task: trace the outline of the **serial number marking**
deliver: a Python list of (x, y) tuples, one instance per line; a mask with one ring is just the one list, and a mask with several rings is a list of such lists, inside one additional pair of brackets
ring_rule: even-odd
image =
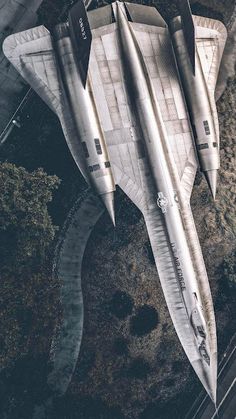
[(171, 243), (171, 247), (173, 251), (174, 256), (174, 260), (177, 272), (177, 275), (179, 282), (181, 290), (185, 290), (186, 288), (186, 287), (183, 274), (180, 263), (179, 259), (177, 255), (177, 250), (175, 244), (176, 243)]
[(83, 18), (81, 18), (83, 17), (79, 18), (79, 23), (81, 31), (82, 37), (85, 41), (87, 39), (87, 37), (84, 25)]

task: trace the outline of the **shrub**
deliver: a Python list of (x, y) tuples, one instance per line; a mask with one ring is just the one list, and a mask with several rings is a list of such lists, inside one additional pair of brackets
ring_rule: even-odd
[(120, 319), (124, 319), (129, 315), (132, 313), (133, 305), (133, 300), (131, 296), (127, 293), (119, 290), (114, 294), (110, 303), (110, 309), (113, 315)]
[(31, 173), (27, 172), (24, 168), (7, 163), (1, 163), (0, 168), (0, 242), (1, 268), (8, 272), (19, 273), (26, 267), (39, 267), (47, 252), (48, 248), (55, 236), (56, 228), (53, 224), (49, 214), (47, 205), (52, 199), (52, 194), (59, 184), (59, 179), (55, 176), (48, 176), (41, 168)]
[(155, 308), (151, 306), (146, 305), (142, 305), (144, 306), (139, 307), (137, 313), (131, 320), (131, 332), (132, 334), (137, 336), (141, 336), (145, 335), (149, 333), (154, 329), (155, 329), (158, 324), (159, 318), (158, 319), (158, 314)]

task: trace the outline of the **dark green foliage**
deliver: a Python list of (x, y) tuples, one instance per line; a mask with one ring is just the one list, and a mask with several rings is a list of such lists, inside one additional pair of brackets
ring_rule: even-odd
[(173, 387), (175, 383), (175, 380), (172, 378), (170, 378), (165, 381), (165, 386), (169, 388), (169, 387)]
[(150, 403), (144, 410), (142, 414), (140, 415), (140, 419), (169, 419), (169, 417), (167, 416), (160, 416), (159, 404), (151, 403)]
[(141, 414), (140, 417), (140, 419), (159, 419), (159, 402), (155, 402), (157, 403), (151, 403), (147, 405), (147, 406)]
[(57, 191), (55, 191), (53, 199), (49, 206), (50, 212), (52, 214), (54, 222), (58, 225), (62, 225), (69, 211), (77, 198), (79, 193), (87, 187), (86, 183), (83, 179), (74, 161), (64, 138), (60, 123), (55, 114), (41, 101), (39, 97), (35, 94), (28, 105), (26, 111), (22, 117), (22, 128), (14, 130), (8, 140), (0, 150), (0, 162), (7, 161), (16, 165), (24, 167), (29, 172), (36, 170), (40, 167), (49, 175), (56, 174), (62, 181)]
[(134, 226), (139, 223), (142, 217), (142, 213), (140, 211), (125, 194), (121, 189), (117, 188), (115, 195), (116, 222), (117, 227), (114, 231), (114, 237), (112, 247), (115, 251), (117, 251), (125, 246), (129, 244), (132, 236), (132, 231), (130, 231), (130, 226)]
[(183, 414), (181, 413), (181, 409), (178, 408), (178, 401), (174, 400), (170, 400), (169, 403), (166, 404), (161, 400), (160, 399), (155, 402), (148, 404), (141, 414), (140, 413), (139, 419), (173, 419), (171, 418), (179, 419), (183, 419)]
[(95, 363), (96, 355), (94, 351), (88, 350), (86, 347), (85, 350), (82, 352), (81, 350), (82, 355), (79, 360), (79, 367), (77, 377), (79, 381), (84, 381), (87, 377), (89, 373), (93, 367)]
[(229, 285), (229, 287), (235, 290), (236, 290), (236, 251), (229, 255), (224, 257), (224, 260), (221, 267), (223, 276), (223, 280)]
[(183, 371), (184, 367), (184, 366), (183, 362), (177, 360), (177, 361), (172, 362), (172, 371), (174, 375), (179, 373)]
[(134, 378), (141, 379), (145, 379), (150, 371), (150, 366), (149, 364), (144, 358), (140, 357), (138, 358), (137, 358), (132, 361), (128, 370), (128, 373), (129, 377)]
[(124, 319), (129, 315), (132, 313), (133, 305), (133, 300), (131, 296), (127, 293), (123, 291), (118, 290), (114, 294), (110, 303), (110, 310), (113, 315), (120, 319)]
[(222, 21), (224, 20), (223, 17), (222, 13), (216, 12), (216, 10), (211, 7), (207, 6), (204, 6), (198, 2), (196, 2), (196, 3), (192, 5), (192, 13), (200, 16), (204, 16), (209, 18), (216, 19)]
[(33, 357), (25, 356), (18, 360), (10, 367), (2, 371), (0, 375), (0, 397), (1, 401), (0, 408), (0, 416), (7, 415), (8, 418), (31, 419), (33, 408), (35, 403), (38, 404), (47, 399), (51, 394), (46, 381), (49, 370), (49, 366), (45, 357), (41, 356)]
[(128, 355), (129, 353), (129, 349), (127, 344), (127, 340), (123, 337), (119, 337), (121, 338), (117, 338), (114, 342), (113, 348), (116, 355), (120, 355), (120, 356), (124, 355)]
[(155, 308), (151, 306), (146, 305), (142, 305), (144, 306), (139, 307), (135, 316), (131, 318), (131, 325), (130, 327), (132, 335), (141, 336), (145, 335), (149, 333), (154, 329), (155, 329), (158, 324), (158, 314)]
[(72, 395), (68, 395), (60, 399), (56, 399), (54, 402), (54, 408), (53, 415), (51, 419), (111, 419), (124, 419), (119, 407), (115, 406), (108, 406), (106, 402), (99, 398), (85, 397), (80, 397)]
[(19, 305), (19, 307), (16, 311), (16, 317), (23, 336), (27, 335), (29, 334), (33, 324), (33, 312), (32, 308), (28, 307), (23, 307)]
[(132, 202), (122, 191), (118, 189), (116, 193), (116, 209), (118, 222), (120, 221), (125, 223), (126, 224), (130, 225), (134, 225), (138, 223), (142, 216), (142, 214), (140, 211)]
[(59, 184), (59, 179), (55, 176), (48, 176), (41, 168), (31, 173), (27, 172), (24, 168), (8, 163), (1, 163), (0, 168), (0, 242), (1, 268), (8, 272), (18, 273), (23, 271), (27, 267), (38, 267), (44, 258), (51, 242), (54, 238), (56, 229), (49, 215), (47, 205), (52, 199), (52, 194)]

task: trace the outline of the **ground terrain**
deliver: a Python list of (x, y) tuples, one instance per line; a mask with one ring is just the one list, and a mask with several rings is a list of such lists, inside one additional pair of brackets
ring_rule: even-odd
[[(139, 212), (119, 190), (116, 196), (116, 209), (117, 227), (114, 231), (107, 214), (103, 215), (91, 235), (83, 262), (83, 287), (85, 311), (85, 322), (82, 346), (75, 373), (66, 395), (56, 399), (50, 413), (50, 419), (111, 419), (162, 419), (183, 418), (188, 407), (202, 388), (192, 370), (179, 343), (170, 319), (159, 282), (143, 218)], [(59, 291), (60, 284), (51, 276), (50, 256), (42, 269), (33, 275), (1, 278), (2, 288), (0, 324), (0, 366), (1, 418), (32, 419), (33, 407), (47, 398), (50, 392), (46, 384), (48, 369), (48, 357), (53, 330), (61, 315)], [(197, 175), (192, 197), (192, 206), (212, 289), (218, 333), (219, 356), (221, 357), (235, 329), (236, 314), (235, 263), (236, 217), (235, 213), (236, 193), (235, 153), (236, 149), (235, 131), (236, 79), (232, 78), (218, 105), (221, 136), (221, 168), (216, 202), (212, 202), (205, 180), (201, 174)], [(62, 227), (71, 206), (86, 186), (81, 178), (65, 145), (57, 119), (36, 97), (27, 112), (22, 130), (15, 133), (1, 152), (1, 162), (6, 160), (25, 167), (30, 171), (42, 166), (48, 174), (56, 174), (62, 181), (49, 208), (55, 224)], [(233, 1), (193, 1), (193, 11), (228, 21), (234, 7)], [(157, 1), (153, 4), (158, 5), (166, 18), (177, 11), (174, 2)], [(41, 16), (46, 19), (45, 10), (53, 6), (49, 1), (42, 5)], [(56, 2), (53, 7), (59, 10), (64, 2)]]

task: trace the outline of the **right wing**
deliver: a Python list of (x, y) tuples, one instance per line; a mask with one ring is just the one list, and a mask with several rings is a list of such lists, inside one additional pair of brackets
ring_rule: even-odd
[(220, 21), (198, 16), (193, 16), (196, 27), (196, 40), (197, 52), (200, 59), (208, 93), (216, 131), (218, 136), (218, 144), (219, 142), (219, 132), (218, 115), (216, 105), (215, 90), (222, 57), (227, 37), (227, 31), (224, 25)]
[(215, 89), (221, 61), (227, 37), (227, 31), (224, 25), (220, 21), (199, 16), (193, 16), (196, 27), (196, 39), (197, 49), (202, 66), (205, 77), (207, 83), (208, 89), (214, 93)]

